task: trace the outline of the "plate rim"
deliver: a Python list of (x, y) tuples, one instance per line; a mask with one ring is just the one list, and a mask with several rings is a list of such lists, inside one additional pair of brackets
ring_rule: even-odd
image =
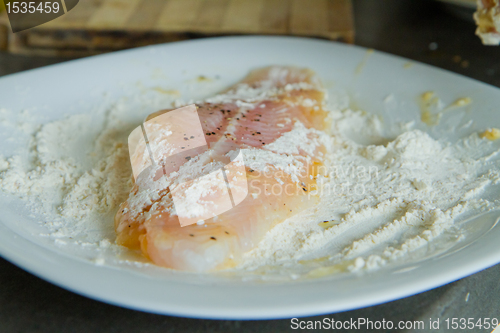
[[(228, 308), (199, 308), (195, 310), (187, 308), (176, 309), (172, 306), (159, 306), (155, 303), (147, 305), (145, 300), (135, 304), (120, 297), (110, 297), (114, 295), (99, 296), (95, 290), (90, 290), (88, 285), (85, 289), (72, 281), (79, 281), (76, 271), (67, 270), (75, 265), (81, 266), (82, 262), (79, 258), (75, 258), (34, 243), (16, 233), (3, 223), (0, 216), (0, 255), (9, 261), (34, 275), (61, 287), (81, 295), (100, 301), (119, 306), (141, 311), (186, 317), (214, 319), (272, 319), (310, 316), (350, 310), (383, 303), (412, 295), (446, 284), (492, 266), (500, 262), (500, 252), (491, 254), (469, 264), (466, 270), (456, 267), (453, 274), (439, 274), (437, 279), (432, 283), (424, 279), (412, 288), (399, 288), (386, 295), (381, 295), (368, 301), (357, 299), (350, 302), (348, 306), (334, 306), (326, 300), (306, 309), (301, 305), (294, 305), (269, 312), (269, 308), (254, 308), (252, 312), (247, 308), (242, 310), (238, 309), (232, 309), (232, 313), (221, 313)], [(177, 42), (143, 47), (100, 55), (71, 61), (4, 76), (0, 78), (1, 82), (15, 78), (21, 78), (38, 73), (76, 64), (92, 63), (99, 59), (105, 59), (117, 56), (133, 56), (157, 48), (162, 49), (174, 47), (181, 47), (185, 44), (217, 42), (221, 40), (228, 41), (244, 39), (265, 40), (269, 41), (278, 40), (294, 42), (321, 43), (329, 43), (337, 47), (354, 48), (365, 51), (369, 50), (363, 47), (299, 37), (251, 36), (239, 36), (235, 37), (219, 37)], [(99, 274), (108, 274), (112, 271), (116, 271), (116, 267), (98, 266), (89, 262), (83, 262), (84, 267), (89, 269), (93, 274), (92, 278), (98, 281)], [(410, 60), (411, 62), (420, 64), (446, 74), (465, 78), (483, 86), (494, 87), (486, 83), (454, 73), (444, 69)], [(27, 256), (20, 245), (27, 243), (34, 245), (37, 250)], [(384, 56), (408, 61), (408, 59), (378, 51), (374, 51)], [(496, 227), (495, 233), (489, 233), (488, 238), (500, 233)], [(47, 260), (47, 257), (55, 256), (56, 260)], [(458, 254), (450, 254), (447, 258), (452, 258)], [(61, 269), (64, 274), (54, 273)], [(242, 288), (253, 288), (249, 284)], [(400, 276), (410, 276), (402, 272)], [(48, 266), (39, 266), (42, 262)], [(136, 281), (136, 277), (132, 277), (131, 281)], [(67, 276), (73, 277), (68, 281)], [(315, 284), (312, 280), (309, 284)]]

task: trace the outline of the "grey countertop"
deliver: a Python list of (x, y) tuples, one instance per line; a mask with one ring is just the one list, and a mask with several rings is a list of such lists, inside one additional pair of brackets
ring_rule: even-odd
[[(143, 313), (106, 304), (83, 297), (55, 286), (36, 277), (0, 258), (0, 332), (221, 332), (279, 332), (292, 331), (290, 320), (241, 321), (222, 321), (181, 318)], [(457, 17), (455, 9), (433, 1), (415, 0), (354, 0), (354, 6), (357, 36), (356, 44), (405, 57), (439, 67), (500, 87), (500, 47), (484, 47), (474, 33), (475, 27), (473, 21)], [(378, 320), (406, 321), (454, 318), (500, 318), (500, 264), (442, 287), (416, 295), (384, 304), (346, 312), (310, 318), (306, 320), (321, 320), (326, 317), (341, 320), (367, 318), (373, 321)], [(38, 58), (0, 54), (0, 76), (64, 61), (68, 59)], [(442, 324), (440, 329), (432, 332), (446, 332)], [(476, 329), (470, 332), (488, 331)]]

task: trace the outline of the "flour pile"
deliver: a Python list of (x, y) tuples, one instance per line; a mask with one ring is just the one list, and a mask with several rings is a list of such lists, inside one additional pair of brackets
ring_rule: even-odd
[[(497, 160), (498, 148), (490, 141), (481, 138), (476, 134), (463, 139), (453, 145), (435, 140), (426, 133), (417, 129), (405, 131), (394, 139), (383, 144), (362, 145), (349, 138), (364, 135), (376, 142), (383, 141), (380, 131), (382, 125), (377, 117), (349, 110), (331, 112), (334, 117), (331, 159), (327, 178), (323, 178), (323, 195), (319, 206), (279, 225), (269, 232), (258, 248), (247, 254), (247, 268), (254, 267), (307, 258), (315, 258), (308, 262), (320, 267), (309, 274), (315, 276), (339, 271), (339, 266), (349, 270), (374, 269), (400, 259), (413, 252), (429, 246), (433, 240), (454, 229), (452, 236), (456, 241), (464, 236), (457, 227), (457, 222), (486, 211), (498, 208), (500, 202), (486, 190), (499, 182), (500, 176)], [(318, 250), (322, 255), (318, 261)]]
[[(471, 216), (497, 208), (500, 203), (489, 195), (500, 179), (497, 157), (498, 149), (494, 142), (482, 139), (476, 133), (453, 144), (434, 139), (423, 131), (406, 126), (395, 138), (388, 139), (383, 136), (383, 124), (376, 116), (348, 109), (332, 110), (331, 163), (327, 167), (328, 175), (320, 179), (323, 193), (320, 205), (288, 220), (271, 230), (257, 248), (246, 254), (243, 269), (252, 270), (264, 266), (299, 262), (309, 264), (308, 276), (319, 276), (345, 269), (352, 271), (377, 268), (401, 259), (429, 245), (434, 240), (453, 230), (453, 238), (458, 241), (462, 236), (457, 223)], [(6, 158), (0, 155), (0, 189), (7, 194), (26, 200), (35, 215), (49, 231), (48, 237), (55, 240), (108, 247), (114, 242), (113, 217), (119, 204), (127, 198), (132, 182), (127, 143), (128, 135), (157, 104), (144, 108), (140, 115), (136, 108), (122, 101), (109, 108), (97, 117), (102, 125), (96, 127), (96, 117), (89, 115), (76, 115), (34, 127), (31, 144), (24, 159), (21, 154)], [(162, 108), (183, 103), (164, 98)], [(4, 122), (3, 126), (15, 126)], [(22, 128), (26, 124), (15, 124)]]

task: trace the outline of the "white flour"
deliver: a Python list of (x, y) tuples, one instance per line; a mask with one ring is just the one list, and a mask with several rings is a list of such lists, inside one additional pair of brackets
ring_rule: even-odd
[[(127, 198), (130, 187), (130, 165), (127, 147), (113, 126), (107, 126), (101, 134), (96, 137), (94, 151), (87, 155), (93, 165), (89, 167), (74, 156), (81, 138), (74, 134), (84, 130), (89, 124), (90, 118), (82, 114), (41, 126), (34, 136), (34, 143), (30, 151), (30, 162), (18, 156), (0, 160), (4, 170), (0, 176), (0, 185), (3, 191), (20, 197), (26, 200), (36, 214), (42, 215), (53, 237), (61, 238), (82, 236), (86, 242), (98, 242), (103, 239), (103, 232), (108, 238), (110, 226), (96, 225), (97, 215), (110, 213), (120, 203)], [(101, 235), (93, 231), (102, 230)]]
[[(325, 187), (320, 206), (279, 225), (269, 232), (258, 248), (247, 254), (247, 267), (255, 267), (264, 264), (272, 265), (284, 261), (318, 257), (318, 253), (324, 255), (318, 274), (322, 272), (326, 262), (335, 271), (335, 264), (350, 262), (348, 269), (355, 270), (363, 268), (372, 269), (396, 260), (427, 245), (454, 226), (456, 221), (472, 212), (477, 213), (498, 207), (498, 201), (486, 201), (481, 195), (487, 186), (499, 182), (498, 164), (490, 161), (497, 153), (491, 143), (474, 135), (454, 145), (437, 142), (425, 133), (418, 130), (405, 132), (386, 145), (360, 145), (342, 135), (344, 131), (356, 130), (348, 125), (358, 125), (355, 121), (350, 123), (348, 118), (360, 116), (350, 111), (338, 112), (340, 121), (336, 123), (332, 163), (329, 170), (330, 179), (324, 179)], [(373, 123), (372, 130), (380, 127), (375, 117), (366, 121)], [(370, 127), (357, 127), (367, 131)]]
[[(362, 111), (332, 110), (333, 124), (331, 163), (328, 167), (329, 176), (320, 180), (324, 185), (321, 205), (284, 222), (269, 232), (257, 248), (246, 254), (243, 266), (247, 269), (293, 262), (301, 260), (314, 269), (309, 275), (318, 276), (334, 272), (343, 264), (348, 270), (373, 269), (402, 258), (428, 245), (456, 226), (458, 220), (498, 207), (498, 202), (490, 199), (484, 189), (499, 182), (500, 177), (495, 157), (497, 150), (492, 142), (473, 135), (453, 145), (435, 140), (420, 130), (411, 130), (411, 124), (402, 127), (404, 131), (391, 141), (382, 136), (382, 124), (378, 118)], [(137, 110), (121, 101), (106, 112), (100, 129), (93, 128), (93, 118), (88, 115), (77, 115), (37, 127), (28, 153), (29, 160), (16, 155), (8, 158), (0, 156), (0, 187), (3, 192), (24, 199), (50, 232), (48, 236), (62, 244), (73, 241), (108, 249), (114, 237), (113, 216), (119, 204), (126, 199), (132, 184), (130, 163), (126, 144), (128, 135), (141, 121), (141, 115), (129, 116)], [(14, 125), (4, 121), (3, 126), (12, 126), (29, 131), (31, 127), (23, 123)], [(87, 150), (83, 157), (73, 152), (82, 148), (84, 142)], [(165, 98), (161, 103), (181, 104)], [(455, 230), (454, 237), (460, 240), (460, 232)], [(97, 258), (96, 263), (103, 264), (103, 258)], [(308, 260), (321, 256), (322, 260)]]

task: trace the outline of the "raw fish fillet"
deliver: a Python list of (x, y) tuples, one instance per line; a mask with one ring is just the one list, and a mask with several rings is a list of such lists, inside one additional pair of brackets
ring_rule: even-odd
[[(256, 247), (268, 231), (291, 216), (317, 204), (319, 198), (317, 188), (317, 176), (322, 173), (328, 147), (328, 114), (323, 108), (324, 93), (314, 73), (306, 69), (273, 66), (253, 71), (241, 82), (217, 96), (191, 107), (198, 115), (206, 142), (210, 149), (194, 144), (190, 152), (174, 154), (157, 170), (143, 157), (148, 154), (144, 144), (130, 144), (132, 165), (147, 170), (134, 176), (135, 184), (127, 201), (122, 204), (115, 217), (117, 243), (133, 249), (140, 249), (144, 255), (157, 265), (183, 271), (206, 272), (236, 267), (241, 261), (244, 253)], [(234, 201), (231, 209), (210, 218), (203, 214), (203, 209), (227, 194), (224, 189), (217, 190), (216, 179), (203, 183), (210, 191), (189, 191), (184, 188), (185, 204), (174, 203), (175, 192), (190, 181), (195, 181), (209, 174), (214, 176), (220, 168), (225, 168)], [(181, 209), (201, 217), (197, 222), (182, 226)], [(163, 140), (161, 131), (172, 133), (163, 126), (153, 131), (148, 142)], [(170, 111), (161, 111), (147, 118), (154, 121)], [(156, 149), (151, 155), (157, 160), (161, 158), (161, 149)], [(197, 137), (186, 135), (186, 142)]]

